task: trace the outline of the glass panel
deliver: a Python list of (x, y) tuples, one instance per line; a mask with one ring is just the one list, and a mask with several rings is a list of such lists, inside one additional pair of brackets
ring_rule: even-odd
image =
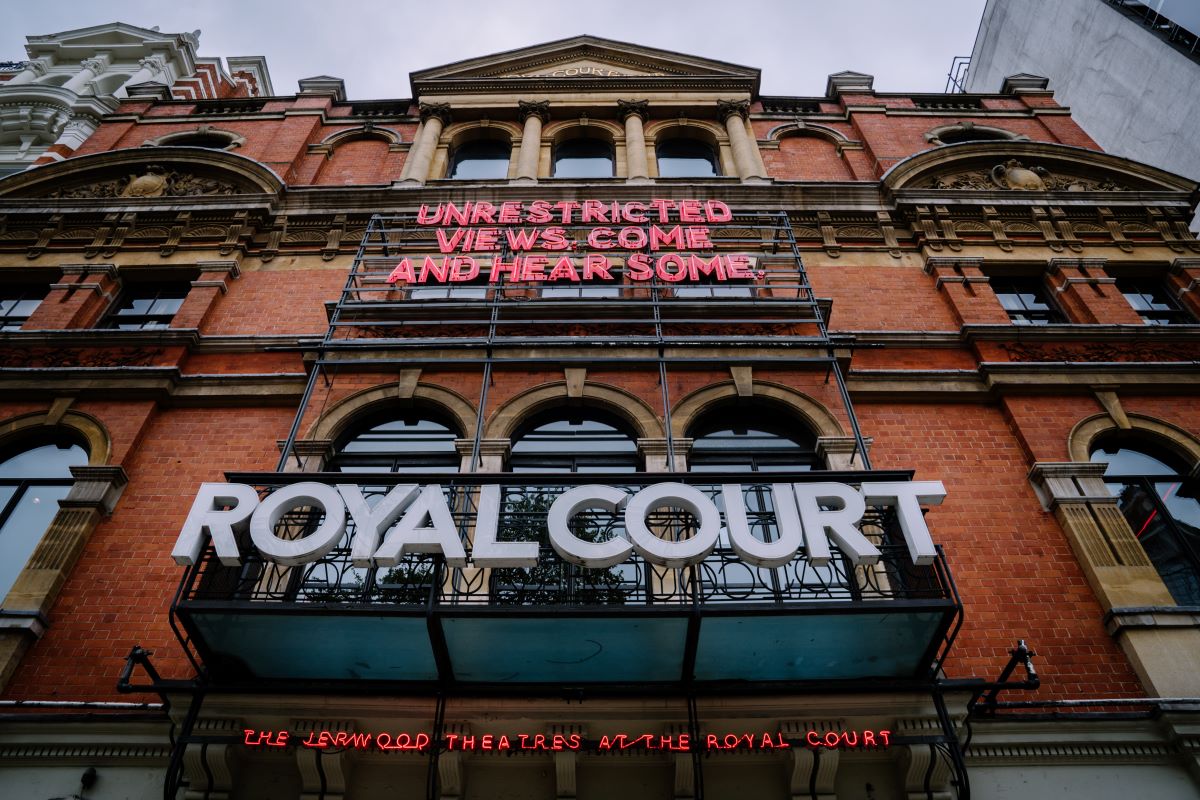
[(556, 146), (554, 164), (554, 177), (563, 178), (593, 178), (612, 177), (614, 173), (614, 160), (612, 147), (609, 143), (596, 139), (573, 139)]
[(823, 680), (880, 677), (915, 677), (924, 666), (923, 656), (940, 631), (943, 621), (942, 612), (908, 612), (893, 610), (887, 613), (844, 615), (817, 613), (811, 610), (803, 615), (706, 617), (701, 625), (696, 662), (697, 680)]
[(70, 485), (52, 485), (48, 486), (28, 486), (20, 495), (15, 507), (0, 528), (0, 599), (7, 594), (59, 509), (57, 501), (65, 498), (70, 490)]
[[(1184, 605), (1200, 605), (1200, 576), (1192, 555), (1177, 538), (1168, 521), (1161, 512), (1153, 495), (1138, 482), (1107, 484), (1117, 497), (1119, 507), (1137, 538), (1177, 603)], [(1200, 545), (1195, 528), (1184, 524), (1179, 527), (1190, 532), (1193, 546)], [(1161, 484), (1156, 488), (1160, 495), (1169, 491), (1169, 484)]]
[(208, 648), (224, 658), (214, 659), (219, 670), (261, 678), (351, 680), (435, 680), (437, 672), (424, 617), (349, 615), (324, 616), (310, 611), (302, 614), (196, 614), (193, 618)]
[(444, 627), (455, 678), (468, 682), (616, 682), (677, 681), (681, 677), (687, 626), (686, 618), (604, 618), (570, 617), (519, 619), (492, 616), (485, 618), (445, 618)]
[(356, 435), (343, 445), (329, 467), (331, 471), (370, 471), (385, 472), (402, 471), (457, 472), (460, 460), (456, 445), (457, 433), (441, 422), (424, 417), (385, 420)]
[(1111, 445), (1103, 445), (1092, 453), (1090, 458), (1091, 462), (1105, 462), (1109, 464), (1105, 472), (1105, 476), (1120, 475), (1168, 475), (1175, 474), (1179, 471), (1158, 458), (1135, 449)]
[(0, 478), (34, 479), (39, 478), (71, 478), (70, 466), (85, 466), (88, 462), (87, 452), (77, 444), (63, 444), (49, 444), (29, 449), (14, 456), (0, 463)]
[(659, 144), (656, 150), (659, 176), (664, 178), (677, 177), (714, 177), (719, 175), (716, 156), (711, 147), (702, 142), (686, 139), (672, 139)]
[(511, 151), (508, 144), (501, 142), (480, 141), (464, 144), (456, 149), (449, 177), (453, 179), (467, 179), (486, 180), (507, 178)]

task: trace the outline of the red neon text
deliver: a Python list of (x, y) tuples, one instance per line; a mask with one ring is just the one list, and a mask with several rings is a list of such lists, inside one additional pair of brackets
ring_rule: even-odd
[(874, 731), (870, 730), (856, 731), (830, 731), (823, 734), (816, 731), (807, 732), (806, 739), (809, 746), (816, 748), (848, 748), (871, 747), (888, 747), (890, 743), (891, 731), (887, 730)]

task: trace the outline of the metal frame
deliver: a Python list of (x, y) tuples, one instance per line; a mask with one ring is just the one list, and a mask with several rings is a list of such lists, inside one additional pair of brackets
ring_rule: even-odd
[[(668, 472), (675, 472), (676, 444), (671, 419), (670, 371), (742, 364), (813, 368), (834, 382), (855, 442), (854, 453), (867, 471), (872, 468), (836, 350), (853, 347), (853, 337), (831, 335), (826, 324), (830, 304), (815, 297), (786, 211), (738, 212), (729, 223), (709, 224), (716, 253), (754, 253), (763, 267), (762, 280), (743, 296), (679, 297), (657, 278), (633, 286), (623, 281), (617, 297), (538, 297), (533, 287), (504, 281), (489, 285), (483, 298), (447, 297), (415, 301), (382, 282), (399, 255), (435, 254), (431, 230), (418, 227), (414, 214), (372, 216), (323, 337), (309, 347), (312, 369), (274, 474), (228, 474), (229, 481), (268, 484), (314, 479), (313, 473), (283, 473), (291, 458), (302, 464), (294, 446), (319, 385), (332, 386), (341, 368), (386, 371), (399, 367), (445, 363), (421, 352), (428, 348), (457, 348), (456, 366), (479, 366), (481, 382), (468, 474), (478, 470), (482, 432), (495, 370), (517, 365), (600, 363), (657, 371), (665, 428)], [(686, 701), (689, 729), (699, 742), (699, 697), (755, 694), (863, 692), (862, 680), (753, 683), (733, 681), (697, 682), (692, 675), (703, 617), (746, 612), (736, 604), (711, 608), (693, 591), (690, 603), (669, 608), (620, 608), (621, 613), (685, 615), (687, 620), (684, 667), (680, 680), (665, 684), (520, 685), (461, 684), (453, 681), (440, 620), (447, 610), (432, 590), (423, 608), (391, 612), (424, 616), (443, 681), (403, 685), (404, 694), (427, 694), (435, 701), (434, 728), (439, 740), (449, 696), (675, 696)], [(942, 728), (941, 735), (898, 738), (896, 744), (927, 744), (950, 758), (963, 800), (970, 796), (955, 726), (947, 711), (937, 676), (962, 624), (962, 604), (942, 554), (931, 569), (944, 594), (938, 599), (901, 601), (942, 610), (942, 622), (921, 661), (928, 669), (907, 679), (870, 681), (870, 691), (928, 692), (935, 703)], [(189, 593), (202, 567), (189, 567), (172, 602), (171, 626), (199, 677), (193, 682), (153, 681), (156, 687), (191, 692), (193, 697), (182, 735), (176, 738), (172, 764), (181, 764), (183, 747), (226, 739), (194, 736), (191, 729), (208, 692), (262, 693), (261, 683), (214, 682), (204, 660), (204, 645), (187, 615), (201, 606)], [(857, 482), (867, 478), (909, 479), (909, 472), (806, 472), (794, 479)], [(393, 694), (398, 686), (361, 682), (335, 687), (344, 694)], [(527, 484), (538, 475), (475, 474), (475, 483)], [(325, 695), (331, 691), (328, 682), (270, 687), (272, 691)], [(438, 748), (432, 748), (427, 775), (427, 797), (438, 798)], [(461, 605), (454, 613), (480, 613), (493, 616), (538, 613), (517, 606), (473, 610)], [(692, 752), (696, 800), (704, 798), (702, 752)], [(862, 602), (822, 603), (826, 612), (851, 614), (865, 607)], [(548, 346), (563, 351), (532, 359), (511, 350)], [(182, 773), (177, 767), (169, 772), (164, 795), (172, 799)], [(663, 474), (610, 476), (619, 482), (663, 480)], [(673, 480), (713, 482), (718, 474), (672, 475)], [(691, 347), (721, 347), (719, 355), (685, 355)], [(604, 609), (556, 608), (554, 613), (595, 614)], [(563, 225), (577, 241), (587, 225)], [(540, 477), (570, 484), (573, 476), (557, 474)], [(508, 261), (514, 256), (506, 243), (496, 255)], [(794, 613), (797, 608), (779, 602), (775, 613)], [(443, 565), (438, 563), (432, 585), (441, 586)], [(363, 484), (379, 483), (379, 474), (362, 475)], [(271, 609), (244, 606), (246, 613), (271, 613)], [(626, 347), (626, 353), (609, 355), (614, 344)], [(355, 475), (338, 473), (339, 480), (354, 481)], [(344, 606), (328, 613), (355, 613)], [(438, 474), (433, 480), (443, 482), (452, 476)], [(897, 609), (895, 599), (879, 605)], [(588, 345), (593, 352), (571, 354)]]

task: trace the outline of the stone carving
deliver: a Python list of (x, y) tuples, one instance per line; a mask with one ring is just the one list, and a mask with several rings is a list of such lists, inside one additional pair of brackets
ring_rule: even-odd
[(745, 120), (749, 114), (749, 101), (723, 100), (717, 100), (718, 116), (723, 120), (727, 119), (731, 116), (738, 116)]
[(1026, 168), (1016, 159), (1011, 159), (1003, 164), (994, 165), (989, 174), (994, 184), (1002, 188), (1032, 191), (1045, 191), (1047, 187), (1041, 175), (1050, 175), (1047, 171), (1040, 167)]
[(1007, 353), (1012, 361), (1032, 362), (1175, 362), (1200, 359), (1200, 346), (1176, 343), (1132, 342), (1096, 343), (1072, 345), (1066, 344), (1038, 344), (1016, 343), (1001, 344), (1000, 348)]
[(140, 174), (131, 174), (125, 177), (52, 192), (46, 196), (53, 198), (67, 199), (124, 198), (153, 198), (165, 196), (188, 196), (229, 195), (237, 193), (238, 189), (233, 184), (213, 178), (207, 178), (184, 172), (166, 169), (160, 166), (149, 166)]
[(645, 100), (617, 100), (618, 114), (622, 121), (632, 115), (638, 115), (644, 122), (649, 116), (649, 102)]
[(11, 368), (39, 367), (43, 368), (108, 367), (139, 367), (152, 366), (164, 352), (163, 348), (134, 347), (114, 348), (103, 350), (72, 348), (47, 348), (37, 347), (19, 350), (10, 347), (0, 351), (0, 367)]
[(1017, 159), (1011, 159), (988, 170), (974, 170), (937, 176), (930, 181), (926, 188), (943, 189), (992, 190), (1001, 189), (1023, 191), (1128, 191), (1129, 187), (1121, 185), (1112, 180), (1053, 174), (1041, 166), (1026, 167)]
[(451, 120), (451, 113), (449, 104), (445, 103), (425, 103), (423, 102), (419, 104), (419, 116), (422, 121), (434, 117), (438, 118), (444, 124), (449, 124)]
[(518, 118), (523, 121), (530, 116), (537, 116), (544, 123), (548, 122), (550, 117), (550, 101), (524, 101), (518, 101)]

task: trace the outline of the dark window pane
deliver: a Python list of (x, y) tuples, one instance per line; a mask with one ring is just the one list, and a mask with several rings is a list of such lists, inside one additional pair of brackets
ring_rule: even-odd
[(593, 178), (612, 177), (614, 173), (614, 158), (612, 145), (602, 140), (585, 138), (569, 140), (555, 147), (553, 176), (560, 178)]
[(87, 451), (67, 438), (63, 437), (25, 447), (0, 461), (0, 598), (7, 594), (59, 509), (58, 501), (66, 497), (74, 481), (69, 467), (86, 465), (88, 461)]
[(1200, 483), (1184, 474), (1184, 466), (1171, 454), (1146, 446), (1130, 447), (1116, 440), (1101, 444), (1091, 455), (1091, 461), (1107, 463), (1106, 481), (1130, 527), (1177, 603), (1184, 605), (1200, 605), (1200, 503), (1196, 500)]
[(1116, 285), (1134, 310), (1140, 315), (1145, 325), (1155, 325), (1193, 324), (1195, 320), (1183, 309), (1171, 295), (1166, 286), (1157, 281), (1141, 279), (1117, 279)]
[(143, 330), (168, 328), (172, 319), (181, 307), (190, 287), (187, 283), (173, 284), (135, 284), (128, 285), (104, 326), (124, 330)]
[(994, 277), (989, 282), (997, 298), (1014, 324), (1025, 325), (1042, 325), (1065, 322), (1065, 318), (1053, 304), (1041, 278), (1026, 278)]
[(1103, 462), (1110, 465), (1105, 472), (1105, 476), (1118, 475), (1167, 475), (1174, 474), (1181, 471), (1167, 462), (1168, 456), (1159, 457), (1137, 449), (1122, 447), (1115, 443), (1103, 444), (1093, 451), (1090, 458), (1091, 462)]
[(46, 294), (46, 287), (28, 286), (8, 286), (0, 288), (0, 330), (7, 331), (19, 330), (24, 323), (38, 306)]
[(676, 138), (667, 140), (659, 144), (656, 149), (659, 177), (714, 177), (720, 175), (716, 154), (710, 146), (702, 142), (689, 139)]
[(558, 409), (536, 417), (514, 436), (510, 460), (510, 470), (514, 472), (534, 472), (538, 471), (565, 472), (628, 473), (638, 471), (639, 462), (636, 441), (623, 422), (611, 415), (595, 410)]
[(453, 179), (465, 179), (486, 180), (507, 178), (511, 147), (506, 143), (495, 141), (478, 141), (461, 144), (453, 154), (449, 177)]
[(757, 419), (772, 415), (770, 410), (732, 407), (712, 413), (689, 431), (693, 442), (689, 457), (690, 471), (701, 472), (727, 471), (768, 472), (807, 471), (816, 467), (815, 439), (810, 432), (801, 428), (792, 429), (757, 421), (752, 425), (737, 421), (730, 422), (728, 418)]
[(444, 422), (423, 416), (392, 418), (371, 423), (343, 444), (328, 467), (329, 471), (412, 472), (457, 472), (461, 460), (456, 446), (457, 432)]

